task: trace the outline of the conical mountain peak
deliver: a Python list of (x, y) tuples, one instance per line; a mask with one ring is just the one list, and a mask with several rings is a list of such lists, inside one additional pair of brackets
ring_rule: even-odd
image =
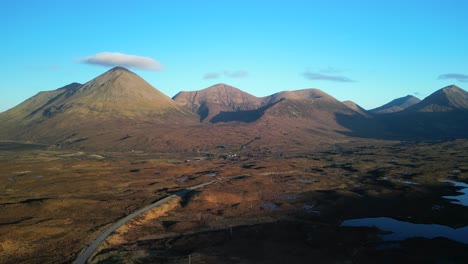
[(131, 72), (131, 71), (124, 67), (120, 66), (117, 66), (113, 67), (113, 68), (109, 70), (109, 72), (116, 71), (122, 71)]
[(410, 110), (420, 112), (447, 112), (455, 110), (468, 110), (468, 92), (455, 85), (449, 85), (431, 94), (418, 104), (413, 106)]
[(464, 90), (462, 89), (456, 85), (452, 84), (453, 85), (449, 85), (441, 89), (442, 90), (446, 91), (455, 90)]
[(123, 67), (118, 66), (111, 69), (98, 76), (89, 82), (85, 84), (85, 85), (92, 82), (98, 82), (107, 83), (112, 82), (119, 78), (123, 77), (127, 78), (127, 82), (135, 81), (144, 80), (136, 74), (129, 70)]
[(197, 91), (197, 95), (199, 96), (203, 96), (212, 100), (218, 100), (221, 98), (247, 98), (247, 97), (253, 100), (254, 100), (258, 99), (256, 97), (240, 89), (230, 85), (222, 83), (220, 83), (208, 87), (204, 89)]
[(56, 90), (44, 94), (40, 94), (22, 106), (23, 112), (21, 115), (16, 114), (15, 117), (21, 118), (26, 118), (31, 122), (44, 122), (50, 119), (60, 119), (64, 125), (70, 120), (88, 120), (88, 121), (125, 119), (146, 120), (151, 120), (156, 121), (164, 119), (191, 119), (196, 120), (195, 115), (182, 108), (173, 100), (152, 86), (136, 74), (122, 67), (115, 67), (90, 81), (82, 85), (74, 83)]

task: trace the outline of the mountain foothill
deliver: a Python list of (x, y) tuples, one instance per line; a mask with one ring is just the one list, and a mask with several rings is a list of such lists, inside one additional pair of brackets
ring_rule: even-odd
[(24, 142), (48, 145), (52, 148), (67, 148), (124, 151), (134, 150), (183, 152), (228, 145), (236, 147), (274, 150), (307, 148), (324, 143), (331, 143), (360, 138), (403, 140), (422, 140), (468, 138), (468, 92), (454, 85), (442, 88), (422, 100), (410, 95), (396, 99), (380, 107), (368, 111), (351, 101), (342, 102), (318, 89), (283, 91), (264, 97), (257, 97), (227, 84), (217, 84), (198, 91), (181, 91), (171, 99), (136, 74), (122, 67), (116, 67), (83, 84), (73, 83), (55, 90), (41, 92), (12, 108), (0, 114), (0, 141)]

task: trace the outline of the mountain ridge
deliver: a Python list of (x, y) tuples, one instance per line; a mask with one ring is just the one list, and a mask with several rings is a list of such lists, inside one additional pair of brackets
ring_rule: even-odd
[(414, 105), (419, 103), (421, 101), (420, 99), (416, 97), (411, 95), (406, 95), (408, 96), (401, 97), (393, 100), (379, 107), (369, 110), (370, 113), (377, 114), (385, 114), (399, 112), (404, 110)]
[(134, 73), (122, 67), (116, 67), (83, 84), (75, 83), (50, 91), (41, 92), (9, 110), (0, 114), (0, 140), (27, 141), (61, 147), (124, 150), (139, 148), (155, 151), (185, 151), (206, 146), (230, 144), (241, 146), (253, 140), (251, 147), (282, 148), (294, 146), (300, 148), (309, 144), (346, 140), (350, 137), (399, 139), (443, 137), (468, 137), (467, 119), (468, 99), (467, 92), (456, 86), (448, 86), (435, 92), (420, 102), (399, 111), (372, 115), (352, 102), (342, 102), (321, 90), (313, 88), (280, 92), (264, 97), (257, 97), (227, 84), (217, 84), (198, 91), (180, 92), (171, 99)]

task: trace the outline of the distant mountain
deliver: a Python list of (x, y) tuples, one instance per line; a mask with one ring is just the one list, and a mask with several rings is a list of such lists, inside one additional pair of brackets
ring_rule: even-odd
[(289, 91), (282, 91), (274, 94), (270, 96), (264, 98), (264, 100), (268, 100), (271, 104), (272, 103), (276, 102), (282, 99), (295, 100), (312, 100), (316, 99), (329, 100), (334, 101), (334, 98), (326, 93), (318, 89), (310, 88), (308, 89), (297, 90)]
[(468, 111), (468, 92), (467, 92), (455, 85), (450, 85), (439, 90), (435, 92), (429, 96), (419, 103), (414, 105), (408, 109), (409, 111), (422, 112), (439, 112), (462, 111)]
[(420, 99), (416, 97), (411, 95), (407, 95), (407, 96), (395, 99), (388, 103), (382, 106), (369, 110), (369, 112), (376, 114), (383, 114), (399, 112), (404, 110), (420, 102), (421, 101)]
[(299, 117), (316, 119), (321, 117), (316, 115), (319, 113), (330, 115), (337, 113), (355, 114), (352, 110), (341, 102), (323, 91), (316, 89), (302, 89), (304, 90), (287, 91), (279, 92), (267, 97), (262, 98), (264, 104), (271, 106), (271, 109), (267, 109), (269, 114), (278, 116)]
[[(237, 88), (224, 84), (218, 84), (199, 91), (187, 92), (183, 91), (174, 96), (173, 100), (186, 107), (200, 116), (200, 121), (209, 122), (230, 121), (234, 121), (238, 119), (241, 121), (253, 121), (252, 118), (242, 113), (245, 111), (254, 111), (261, 107), (261, 101), (260, 99)], [(235, 116), (236, 112), (238, 116)]]
[(441, 89), (430, 95), (420, 102), (402, 111), (385, 115), (379, 115), (381, 124), (390, 135), (399, 139), (410, 139), (414, 140), (423, 139), (443, 139), (468, 138), (468, 93), (455, 85), (451, 85)]

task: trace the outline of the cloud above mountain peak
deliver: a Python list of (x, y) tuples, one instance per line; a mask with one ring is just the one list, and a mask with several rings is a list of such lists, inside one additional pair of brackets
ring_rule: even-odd
[(93, 65), (97, 65), (109, 67), (120, 66), (128, 68), (134, 68), (138, 69), (155, 71), (159, 71), (163, 69), (162, 65), (157, 61), (151, 58), (147, 57), (140, 56), (127, 54), (116, 52), (102, 52), (97, 54), (80, 59), (79, 60), (80, 62)]

